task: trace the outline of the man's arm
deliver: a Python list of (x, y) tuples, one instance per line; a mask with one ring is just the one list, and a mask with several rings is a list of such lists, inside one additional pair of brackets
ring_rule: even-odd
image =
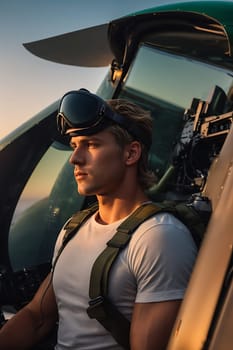
[(176, 299), (175, 301), (171, 301), (147, 303), (135, 303), (134, 308), (131, 325), (130, 338), (131, 350), (165, 350), (177, 315), (181, 301)]
[(0, 349), (9, 350), (17, 350), (24, 349), (22, 350), (30, 349), (33, 345), (38, 343), (41, 340), (52, 330), (56, 323), (57, 317), (57, 308), (51, 278), (51, 274), (49, 274), (43, 282), (31, 302), (22, 309), (12, 318), (6, 323), (0, 331)]

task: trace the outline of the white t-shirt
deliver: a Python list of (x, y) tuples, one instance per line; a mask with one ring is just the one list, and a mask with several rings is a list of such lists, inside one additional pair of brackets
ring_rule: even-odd
[[(196, 246), (187, 228), (171, 214), (161, 212), (145, 222), (134, 232), (131, 240), (126, 248), (120, 253), (111, 270), (109, 286), (109, 297), (116, 307), (130, 320), (134, 303), (143, 303), (182, 299), (192, 270), (196, 255)], [(123, 220), (118, 221), (108, 225), (101, 225), (95, 221), (95, 214), (85, 222), (78, 232), (67, 245), (59, 258), (55, 267), (53, 282), (59, 313), (58, 343), (55, 350), (87, 350), (122, 349), (105, 329), (94, 319), (90, 319), (87, 314), (90, 273), (94, 262), (98, 256), (106, 248), (106, 242), (115, 234), (116, 229)], [(64, 231), (63, 229), (58, 238), (55, 249), (55, 257), (61, 244)]]

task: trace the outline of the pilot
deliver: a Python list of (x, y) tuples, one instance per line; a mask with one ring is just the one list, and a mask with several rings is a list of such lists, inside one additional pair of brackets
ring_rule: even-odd
[(159, 213), (142, 223), (134, 232), (130, 241), (120, 253), (110, 270), (108, 293), (109, 299), (130, 324), (128, 346), (121, 345), (111, 331), (110, 323), (107, 329), (97, 320), (88, 316), (90, 276), (94, 262), (115, 233), (118, 226), (137, 209), (143, 207), (150, 201), (146, 190), (154, 184), (155, 177), (148, 168), (147, 160), (152, 138), (152, 119), (149, 113), (133, 103), (124, 99), (106, 101), (84, 89), (67, 92), (61, 99), (57, 120), (59, 129), (65, 142), (69, 142), (73, 150), (70, 161), (73, 168), (79, 194), (85, 196), (96, 196), (98, 207), (95, 211), (81, 226), (78, 231), (67, 244), (60, 254), (59, 253), (66, 230), (63, 228), (58, 237), (55, 248), (53, 269), (41, 285), (32, 301), (7, 322), (0, 332), (0, 349), (9, 350), (29, 349), (44, 340), (58, 322), (58, 328), (56, 350), (74, 349), (84, 350), (89, 349), (96, 350), (129, 348), (133, 350), (161, 350), (166, 348), (173, 325), (188, 283), (196, 255), (196, 247), (188, 229), (184, 224), (169, 213)]

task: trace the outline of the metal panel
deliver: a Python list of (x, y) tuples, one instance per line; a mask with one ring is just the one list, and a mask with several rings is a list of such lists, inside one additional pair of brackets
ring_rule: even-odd
[(231, 281), (231, 284), (223, 306), (220, 314), (218, 320), (210, 345), (208, 348), (210, 350), (232, 350), (233, 346), (233, 336), (232, 332), (233, 322), (233, 281)]
[[(209, 174), (208, 183), (205, 193), (213, 200), (214, 210), (208, 227), (206, 236), (201, 247), (190, 282), (169, 343), (168, 350), (202, 350), (204, 347), (223, 283), (230, 258), (232, 254), (233, 230), (233, 217), (232, 213), (233, 203), (233, 173), (232, 169), (233, 159), (233, 129), (231, 129), (218, 159), (215, 163)], [(233, 341), (233, 332), (232, 334), (232, 343)]]

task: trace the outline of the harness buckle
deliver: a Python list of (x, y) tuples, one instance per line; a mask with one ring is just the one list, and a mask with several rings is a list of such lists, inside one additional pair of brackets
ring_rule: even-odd
[(87, 313), (90, 318), (94, 318), (98, 320), (105, 319), (106, 319), (107, 315), (104, 305), (105, 300), (103, 296), (99, 296), (95, 298), (94, 298), (89, 301), (89, 306), (87, 309)]

